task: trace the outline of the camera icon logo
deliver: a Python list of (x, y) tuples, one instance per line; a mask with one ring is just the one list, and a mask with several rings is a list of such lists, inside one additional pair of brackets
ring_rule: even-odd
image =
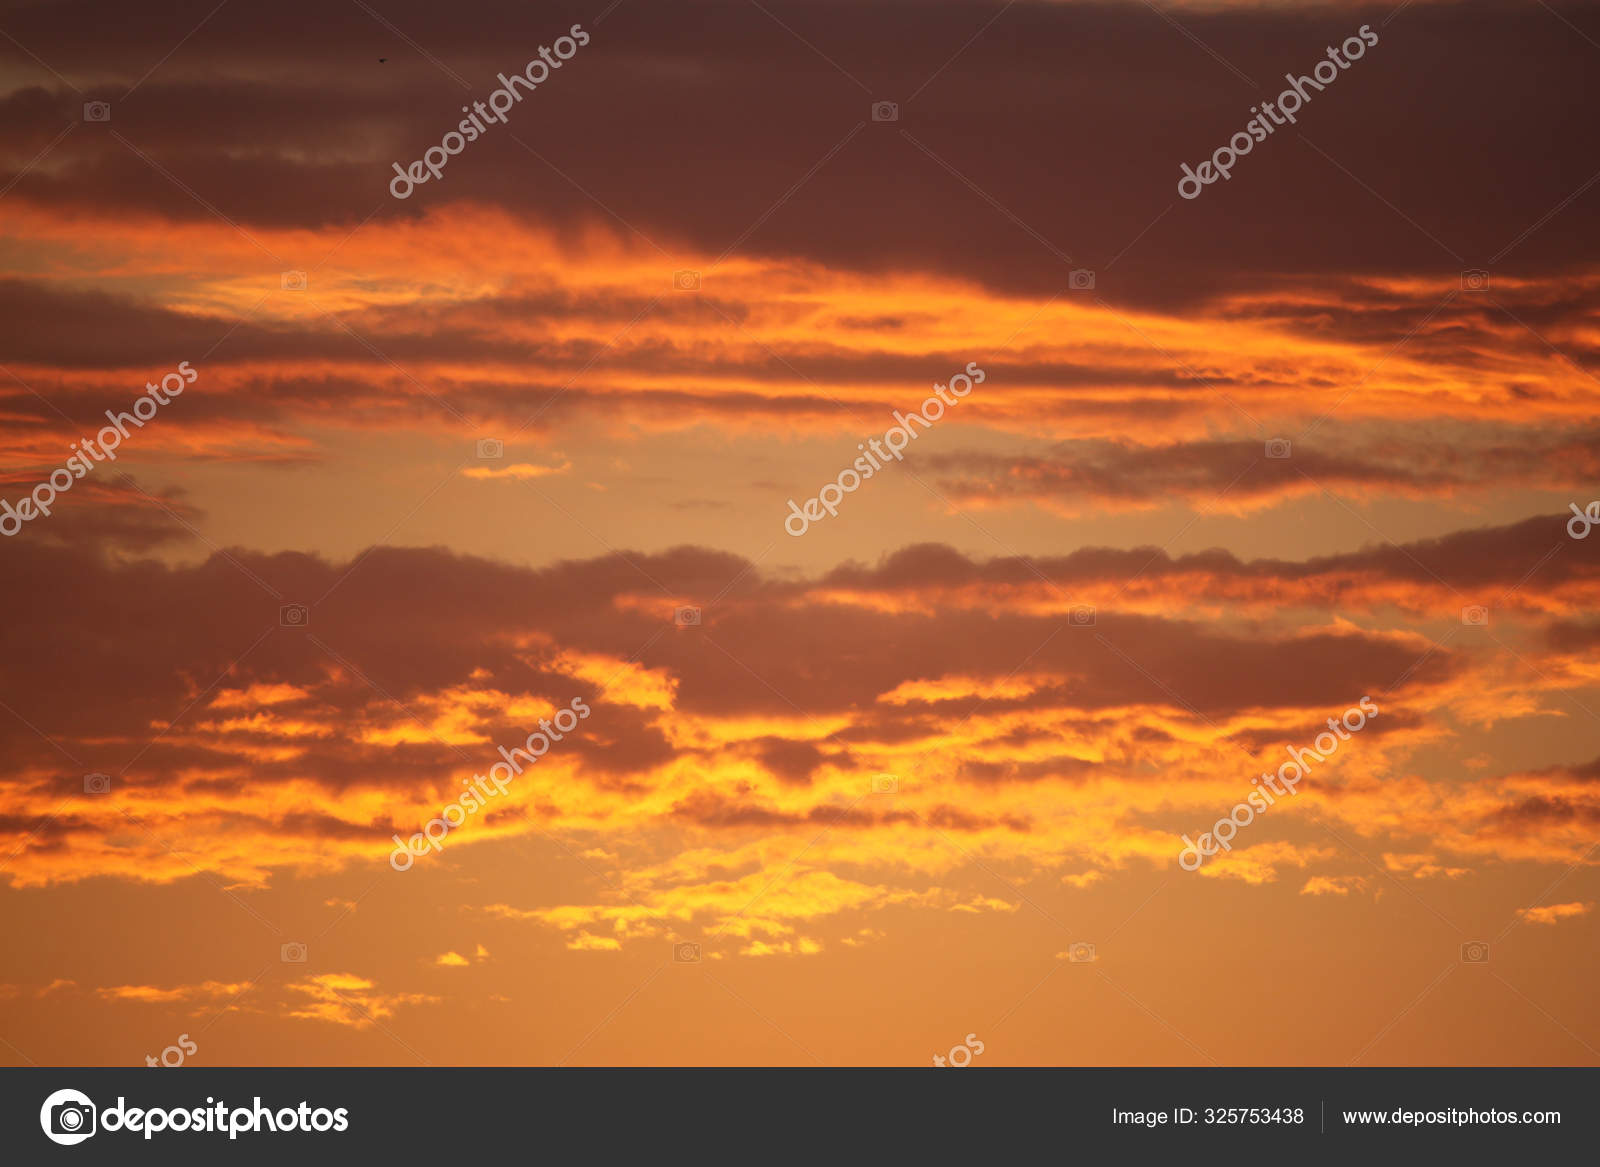
[(85, 775), (84, 780), (84, 793), (97, 795), (110, 793), (112, 782), (110, 775), (98, 772)]
[(1068, 959), (1070, 963), (1090, 963), (1097, 960), (1096, 947), (1093, 943), (1080, 942), (1071, 944), (1068, 950)]
[(701, 274), (697, 271), (685, 269), (674, 272), (673, 285), (677, 291), (698, 291), (701, 287)]
[(109, 103), (100, 101), (92, 101), (84, 104), (83, 111), (83, 121), (88, 122), (108, 122), (111, 118), (111, 107)]
[(682, 606), (676, 608), (674, 612), (674, 622), (679, 628), (700, 626), (702, 622), (702, 612), (700, 608), (691, 606)]
[(1483, 292), (1490, 289), (1490, 272), (1480, 269), (1468, 269), (1461, 273), (1461, 287), (1463, 291), (1476, 292)]
[(881, 774), (873, 777), (871, 781), (871, 793), (876, 794), (896, 794), (898, 790), (898, 780), (896, 776), (888, 774)]
[(1086, 627), (1096, 625), (1097, 610), (1094, 605), (1086, 604), (1077, 604), (1070, 609), (1069, 617), (1070, 623), (1075, 626)]
[(871, 120), (875, 122), (886, 123), (899, 121), (899, 107), (897, 103), (889, 101), (878, 101), (871, 104)]
[(701, 946), (697, 943), (684, 942), (675, 945), (673, 951), (673, 960), (678, 963), (699, 963), (701, 959)]
[(94, 1103), (83, 1093), (70, 1089), (61, 1089), (48, 1096), (41, 1107), (40, 1120), (44, 1134), (53, 1142), (63, 1145), (76, 1145), (95, 1134), (97, 1127), (97, 1111)]
[(306, 944), (299, 942), (290, 942), (282, 945), (280, 951), (280, 958), (283, 963), (305, 963), (308, 958), (308, 950)]
[(1489, 618), (1488, 609), (1480, 605), (1471, 605), (1463, 608), (1461, 618), (1463, 625), (1468, 626), (1487, 626)]
[(281, 286), (283, 290), (300, 291), (307, 290), (307, 273), (303, 271), (292, 270), (281, 273)]
[(1463, 963), (1485, 963), (1489, 962), (1490, 948), (1488, 942), (1480, 941), (1470, 941), (1462, 944), (1461, 949), (1461, 959)]
[(1289, 439), (1278, 438), (1265, 441), (1265, 456), (1270, 459), (1289, 459), (1291, 455), (1291, 443)]
[(1074, 269), (1069, 274), (1069, 289), (1074, 291), (1093, 290), (1096, 286), (1096, 272), (1086, 269)]
[(500, 439), (485, 438), (477, 440), (476, 447), (476, 457), (481, 460), (494, 460), (503, 458), (504, 445)]
[(305, 605), (291, 603), (284, 605), (280, 608), (280, 626), (286, 628), (303, 628), (307, 626), (309, 621), (309, 610)]

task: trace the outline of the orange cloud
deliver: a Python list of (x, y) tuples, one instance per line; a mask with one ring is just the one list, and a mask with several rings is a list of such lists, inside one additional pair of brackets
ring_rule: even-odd
[(1535, 924), (1554, 925), (1566, 920), (1575, 919), (1588, 914), (1593, 910), (1593, 904), (1586, 902), (1571, 902), (1566, 903), (1519, 909), (1517, 915), (1526, 922)]
[(311, 999), (289, 1010), (287, 1015), (293, 1018), (319, 1020), (362, 1030), (392, 1016), (399, 1006), (440, 1002), (439, 997), (421, 993), (380, 993), (371, 979), (347, 973), (317, 974), (288, 986), (290, 991), (304, 995)]

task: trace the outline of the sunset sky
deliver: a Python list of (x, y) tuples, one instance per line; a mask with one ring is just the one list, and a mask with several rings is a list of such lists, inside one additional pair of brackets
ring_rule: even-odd
[[(976, 1034), (976, 1065), (1600, 1065), (1600, 542), (1574, 514), (1600, 499), (1600, 7), (1595, 4), (748, 0), (429, 4), (414, 0), (4, 3), (0, 42), (0, 517), (184, 361), (194, 379), (37, 514), (0, 532), (0, 1065), (140, 1065), (188, 1036), (190, 1065), (924, 1065)], [(1379, 711), (1196, 871), (1178, 855), (1364, 698)], [(1367, 51), (1192, 200), (1177, 183), (1363, 26)], [(799, 537), (784, 521), (969, 364), (983, 379)], [(402, 172), (576, 25), (572, 53), (407, 197), (390, 192)], [(577, 700), (589, 712), (498, 791), (489, 769)], [(478, 803), (421, 855), (395, 851), (471, 789)]]

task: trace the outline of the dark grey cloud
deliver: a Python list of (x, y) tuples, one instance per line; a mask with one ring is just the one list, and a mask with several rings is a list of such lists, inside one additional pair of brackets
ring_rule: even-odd
[[(20, 59), (6, 104), (11, 177), (80, 110), (83, 93), (114, 101), (113, 122), (81, 125), (7, 197), (93, 211), (114, 208), (190, 219), (210, 213), (109, 134), (113, 129), (241, 224), (319, 225), (413, 216), (453, 199), (481, 200), (542, 223), (574, 225), (607, 209), (666, 246), (718, 254), (771, 210), (742, 246), (747, 254), (802, 257), (860, 270), (927, 269), (1034, 294), (1061, 290), (1069, 266), (1050, 247), (1099, 272), (1106, 300), (1178, 307), (1290, 273), (1336, 279), (1351, 273), (1440, 273), (1485, 264), (1534, 227), (1497, 265), (1505, 274), (1569, 271), (1595, 250), (1592, 189), (1546, 220), (1600, 168), (1600, 142), (1585, 90), (1597, 51), (1570, 27), (1600, 29), (1593, 5), (1534, 11), (1518, 4), (1411, 5), (1384, 25), (1393, 7), (1252, 8), (1174, 13), (1192, 39), (1144, 5), (1013, 4), (973, 41), (997, 10), (996, 4), (792, 3), (622, 3), (606, 15), (569, 4), (382, 5), (382, 16), (436, 60), (423, 57), (359, 7), (293, 1), (270, 9), (225, 5), (127, 98), (128, 88), (198, 25), (211, 6), (191, 3), (138, 14), (109, 3), (22, 6), (7, 13), (9, 32), (83, 91)], [(575, 21), (592, 28), (593, 43), (405, 205), (387, 200), (389, 162), (413, 160), (455, 123), (464, 97), (485, 98), (498, 71), (514, 69)], [(1177, 198), (1178, 163), (1199, 161), (1248, 121), (1250, 106), (1271, 97), (1365, 22), (1380, 30), (1381, 42), (1303, 110), (1299, 128), (1278, 131), (1194, 203)], [(900, 102), (900, 121), (853, 130), (876, 98)], [(792, 198), (785, 193), (839, 147)]]

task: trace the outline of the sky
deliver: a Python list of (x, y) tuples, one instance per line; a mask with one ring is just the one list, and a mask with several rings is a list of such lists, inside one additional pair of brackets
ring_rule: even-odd
[(1600, 1014), (1592, 989), (1600, 892), (1600, 448), (1600, 131), (1591, 109), (1600, 20), (1596, 5), (728, 0), (557, 4), (9, 3), (0, 8), (0, 917), (0, 1065), (907, 1065), (974, 1065), (1596, 1065)]

